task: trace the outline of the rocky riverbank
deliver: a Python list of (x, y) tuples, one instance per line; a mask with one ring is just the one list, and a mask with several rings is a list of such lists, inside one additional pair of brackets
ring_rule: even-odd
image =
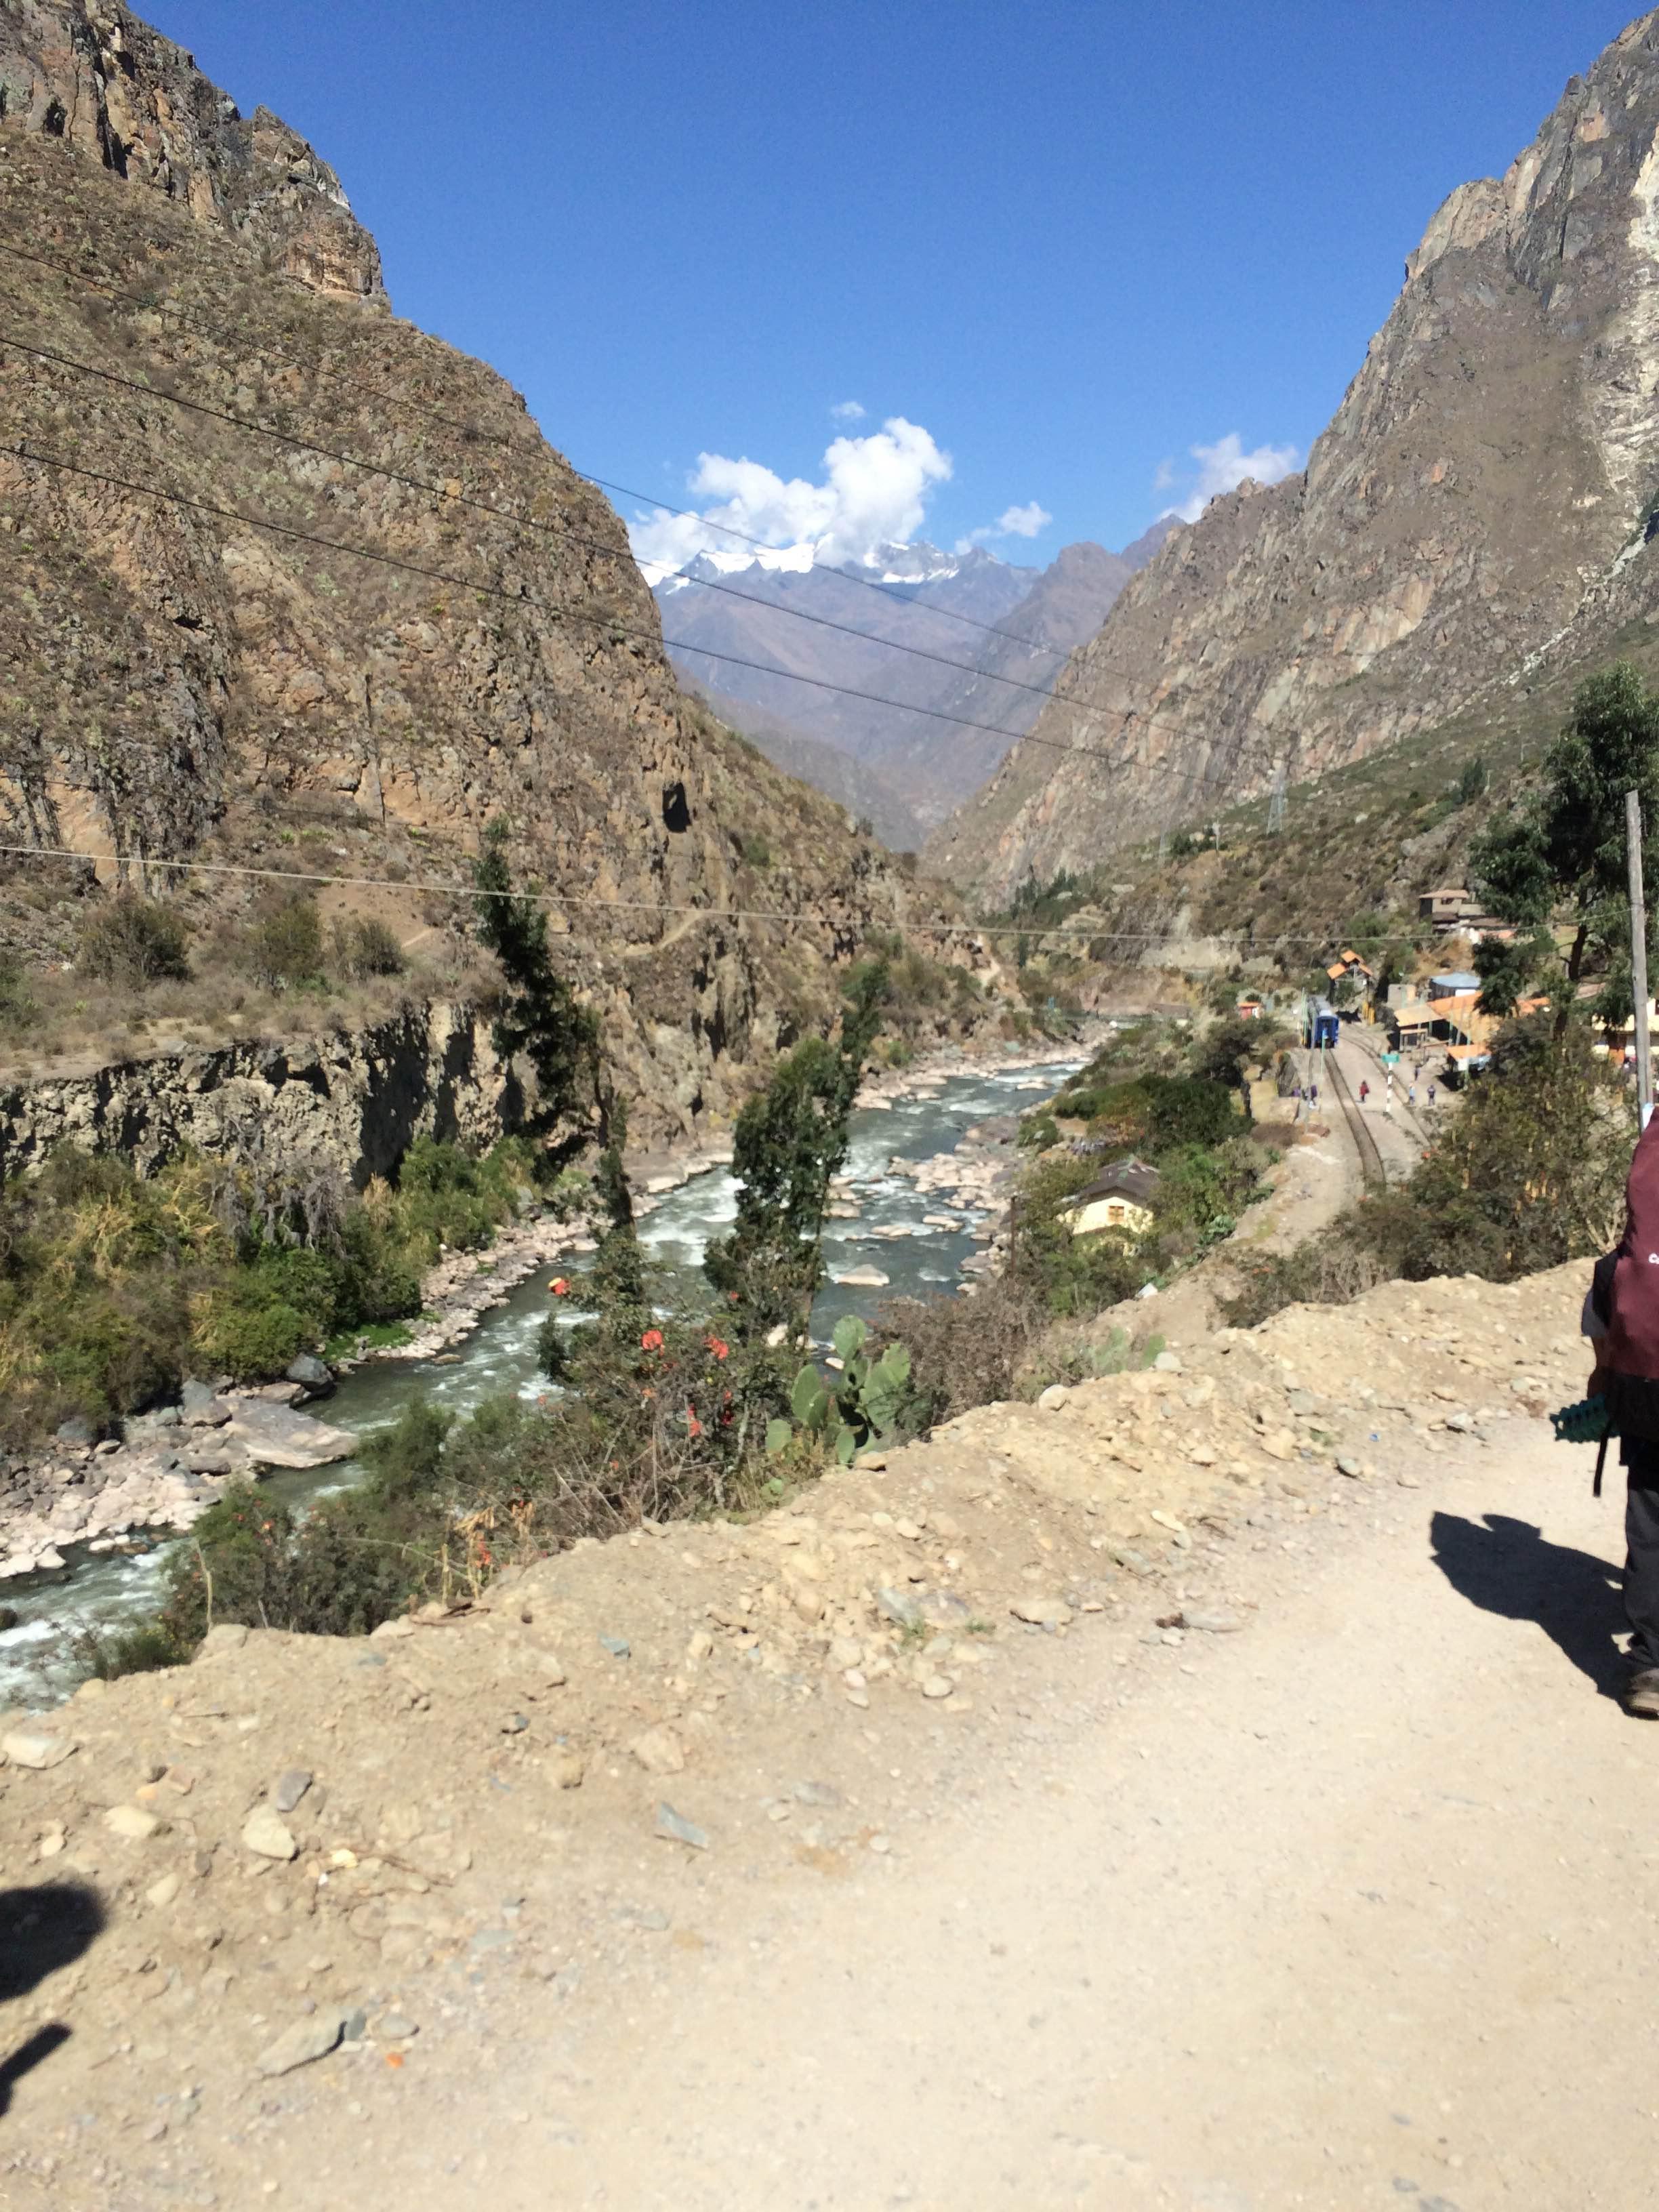
[(185, 1528), (199, 1517), (233, 1476), (258, 1476), (274, 1468), (312, 1469), (348, 1458), (356, 1449), (357, 1438), (297, 1409), (311, 1393), (305, 1383), (294, 1381), (245, 1391), (187, 1382), (181, 1402), (128, 1420), (123, 1437), (94, 1441), (70, 1424), (46, 1455), (14, 1464), (0, 1480), (0, 1516), (3, 1516), (0, 1581), (63, 1567), (63, 1546), (84, 1543), (94, 1553), (129, 1547), (148, 1532)]
[[(965, 1230), (982, 1249), (962, 1261), (959, 1273), (965, 1286), (997, 1271), (1006, 1247), (1006, 1224), (1012, 1189), (1020, 1170), (1018, 1115), (1004, 1113), (969, 1126), (957, 1146), (918, 1160), (895, 1153), (887, 1162), (887, 1173), (913, 1182), (919, 1196), (929, 1207), (915, 1224), (874, 1227), (868, 1232), (873, 1239), (895, 1240), (935, 1231), (957, 1235)], [(856, 1103), (862, 1109), (890, 1110), (904, 1101), (937, 1097), (952, 1078), (968, 1072), (985, 1057), (954, 1050), (915, 1067), (875, 1078), (862, 1089)], [(1000, 1073), (1032, 1072), (1026, 1084), (1034, 1101), (1054, 1088), (1054, 1068), (1060, 1055), (1052, 1043), (1043, 1050), (997, 1056)], [(833, 1269), (830, 1279), (844, 1288), (887, 1288), (889, 1274), (873, 1261)], [(842, 1176), (832, 1186), (831, 1218), (853, 1222), (861, 1216), (854, 1178)], [(1077, 1058), (1086, 1058), (1101, 1042), (1097, 1028), (1080, 1037), (1073, 1050)]]

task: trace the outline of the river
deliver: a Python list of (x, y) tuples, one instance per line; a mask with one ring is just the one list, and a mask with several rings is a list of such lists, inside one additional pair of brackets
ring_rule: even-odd
[[(824, 1340), (843, 1312), (870, 1312), (887, 1297), (939, 1295), (957, 1285), (961, 1262), (976, 1250), (971, 1214), (959, 1232), (925, 1225), (921, 1217), (939, 1204), (889, 1167), (893, 1158), (921, 1158), (953, 1149), (973, 1123), (1026, 1106), (1083, 1063), (1076, 1054), (1037, 1066), (981, 1064), (949, 1077), (933, 1096), (896, 1099), (889, 1109), (866, 1109), (854, 1115), (847, 1167), (860, 1218), (828, 1223), (823, 1244), (828, 1270), (872, 1264), (890, 1279), (886, 1290), (825, 1285), (813, 1311), (814, 1331)], [(145, 1555), (92, 1554), (81, 1547), (65, 1547), (64, 1571), (4, 1587), (3, 1601), (18, 1614), (17, 1626), (0, 1633), (0, 1705), (48, 1704), (65, 1695), (86, 1669), (76, 1661), (75, 1638), (86, 1630), (118, 1627), (155, 1608), (171, 1544), (164, 1541)], [(333, 1425), (366, 1434), (392, 1421), (412, 1395), (422, 1394), (460, 1414), (503, 1390), (534, 1396), (544, 1387), (536, 1364), (536, 1340), (548, 1310), (544, 1271), (538, 1271), (483, 1320), (449, 1362), (376, 1361), (345, 1376), (320, 1412)], [(714, 1170), (659, 1199), (641, 1225), (641, 1238), (655, 1259), (693, 1286), (707, 1241), (734, 1218), (734, 1188), (730, 1173)], [(273, 1473), (262, 1486), (295, 1507), (356, 1479), (356, 1462), (343, 1462), (315, 1473)], [(902, 1226), (905, 1237), (876, 1237), (872, 1231)]]

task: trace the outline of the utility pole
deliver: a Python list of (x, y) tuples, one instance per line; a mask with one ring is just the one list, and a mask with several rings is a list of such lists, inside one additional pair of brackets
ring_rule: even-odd
[(1632, 938), (1632, 980), (1640, 1130), (1645, 1130), (1653, 1110), (1651, 1056), (1648, 1013), (1646, 925), (1643, 859), (1643, 825), (1638, 791), (1633, 788), (1626, 793), (1627, 860)]

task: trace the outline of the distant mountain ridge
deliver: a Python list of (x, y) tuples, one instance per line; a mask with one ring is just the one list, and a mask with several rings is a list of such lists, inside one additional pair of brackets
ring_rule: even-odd
[(1215, 501), (1126, 587), (1097, 635), (1076, 652), (1030, 736), (929, 842), (929, 864), (995, 898), (1028, 878), (1091, 866), (1114, 847), (1351, 762), (1571, 664), (1608, 653), (1630, 626), (1659, 618), (1659, 561), (1649, 543), (1659, 493), (1659, 417), (1653, 408), (1659, 322), (1659, 13), (1631, 24), (1563, 98), (1504, 177), (1462, 185), (1437, 211), (1407, 264), (1404, 289), (1303, 472), (1267, 488), (1249, 482)]
[[(720, 712), (783, 765), (775, 746), (786, 737), (796, 744), (792, 769), (818, 783), (802, 747), (827, 748), (877, 773), (919, 833), (933, 826), (990, 775), (1017, 738), (1030, 728), (1068, 653), (1097, 629), (1117, 594), (1176, 526), (1165, 518), (1120, 554), (1085, 541), (1066, 548), (1044, 570), (1008, 562), (979, 547), (951, 553), (924, 542), (877, 547), (863, 562), (819, 562), (810, 546), (706, 552), (654, 586), (676, 667), (686, 679), (721, 697)], [(825, 686), (875, 694), (878, 704)], [(761, 662), (779, 674), (734, 663)]]

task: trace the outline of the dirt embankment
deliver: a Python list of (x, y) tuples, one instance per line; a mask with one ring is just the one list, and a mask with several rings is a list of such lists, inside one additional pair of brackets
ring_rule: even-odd
[[(1212, 1337), (1153, 1369), (975, 1413), (878, 1464), (833, 1474), (762, 1521), (651, 1527), (504, 1577), (470, 1611), (394, 1625), (357, 1642), (221, 1629), (191, 1668), (88, 1686), (59, 1711), (0, 1721), (0, 1851), (23, 1891), (69, 1883), (86, 1902), (36, 1900), (44, 1919), (13, 1940), (46, 1969), (9, 2021), (13, 2039), (68, 2025), (72, 2038), (17, 2086), (29, 2149), (12, 2179), (53, 2187), (53, 2204), (243, 2202), (253, 2172), (307, 2173), (305, 2133), (341, 2094), (396, 2138), (403, 2100), (476, 2061), (469, 1994), (500, 1980), (529, 2015), (600, 1989), (634, 1942), (702, 1944), (678, 1916), (709, 1922), (729, 1880), (849, 1874), (902, 1852), (930, 1809), (901, 1753), (944, 1738), (969, 1761), (988, 1759), (1043, 1678), (1054, 1638), (1101, 1638), (1101, 1658), (1249, 1629), (1249, 1553), (1305, 1545), (1323, 1515), (1351, 1516), (1380, 1485), (1421, 1485), (1439, 1454), (1504, 1447), (1582, 1383), (1575, 1321), (1582, 1270), (1569, 1268), (1504, 1290), (1468, 1280), (1387, 1287), (1347, 1310), (1291, 1309), (1259, 1331)], [(101, 1933), (73, 1935), (75, 1911), (102, 1917)], [(272, 2071), (313, 2044), (325, 2055)]]

